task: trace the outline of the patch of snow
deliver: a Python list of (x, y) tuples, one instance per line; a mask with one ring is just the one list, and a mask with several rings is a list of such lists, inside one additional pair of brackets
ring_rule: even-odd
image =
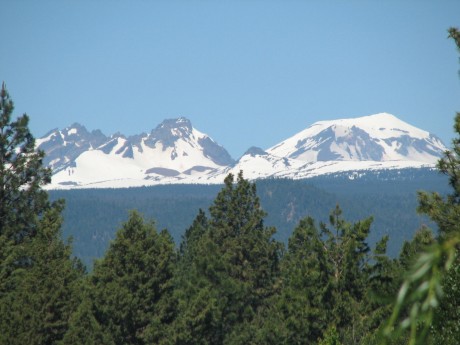
[(53, 132), (48, 135), (48, 136), (40, 138), (35, 140), (35, 147), (38, 147), (44, 143), (50, 141), (56, 134), (57, 133)]

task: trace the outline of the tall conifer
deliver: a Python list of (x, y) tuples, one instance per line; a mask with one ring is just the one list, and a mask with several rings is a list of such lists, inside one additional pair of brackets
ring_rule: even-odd
[(35, 141), (28, 127), (29, 118), (25, 113), (13, 121), (12, 116), (14, 105), (3, 82), (0, 92), (0, 236), (5, 236), (7, 240), (20, 241), (25, 237), (34, 234), (36, 218), (49, 206), (47, 192), (42, 190), (42, 186), (50, 182), (51, 171), (47, 168), (43, 167), (42, 163), (44, 156), (44, 151), (35, 151)]
[[(181, 253), (181, 260), (189, 260), (188, 279), (181, 279), (178, 288), (179, 316), (176, 322), (177, 336), (177, 343), (186, 344), (230, 344), (245, 343), (248, 337), (247, 328), (259, 312), (265, 307), (269, 297), (273, 294), (275, 282), (279, 272), (279, 244), (272, 239), (274, 229), (265, 227), (263, 221), (265, 213), (261, 208), (254, 184), (245, 180), (241, 171), (236, 180), (231, 174), (226, 177), (223, 189), (219, 192), (210, 209), (210, 217), (204, 221), (203, 215), (198, 216), (183, 245), (185, 251)], [(197, 239), (194, 245), (190, 247), (189, 242), (193, 238)], [(191, 234), (200, 234), (197, 238)]]
[(91, 279), (96, 319), (111, 335), (116, 345), (127, 344), (138, 344), (161, 343), (164, 339), (167, 325), (173, 320), (174, 316), (173, 304), (169, 300), (172, 291), (171, 280), (174, 269), (175, 259), (174, 243), (170, 235), (165, 231), (158, 233), (153, 223), (146, 223), (138, 213), (132, 212), (128, 220), (117, 233), (106, 254), (101, 260), (96, 262)]
[(78, 284), (83, 272), (81, 264), (71, 258), (71, 246), (61, 240), (61, 213), (64, 203), (60, 201), (51, 204), (42, 186), (50, 181), (50, 170), (42, 166), (44, 152), (35, 151), (35, 141), (28, 127), (29, 118), (25, 114), (12, 121), (13, 103), (3, 83), (0, 93), (0, 344), (54, 344), (62, 339), (68, 325), (68, 319), (78, 301)]

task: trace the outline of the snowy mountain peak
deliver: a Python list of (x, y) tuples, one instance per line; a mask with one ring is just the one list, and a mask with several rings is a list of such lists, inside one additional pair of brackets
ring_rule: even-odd
[(221, 183), (229, 172), (236, 174), (243, 169), (246, 178), (254, 179), (270, 177), (300, 179), (331, 173), (346, 172), (354, 173), (365, 170), (371, 170), (433, 167), (446, 148), (436, 136), (413, 126), (388, 113), (381, 113), (362, 117), (318, 122), (267, 150), (252, 146), (236, 163), (226, 150), (207, 135), (194, 128), (190, 120), (184, 117), (164, 120), (149, 133), (143, 133), (127, 137), (120, 133), (107, 137), (98, 130), (90, 132), (83, 126), (77, 123), (62, 130), (55, 129), (36, 141), (38, 147), (46, 152), (45, 163), (53, 169), (52, 188), (67, 188), (128, 187), (172, 183)]
[(429, 163), (435, 163), (446, 149), (443, 143), (435, 136), (425, 131), (408, 124), (393, 115), (385, 113), (355, 118), (316, 122), (311, 126), (288, 139), (269, 149), (268, 152), (279, 157), (288, 157), (306, 162), (329, 161), (413, 161)]
[(127, 137), (120, 133), (107, 137), (98, 131), (89, 132), (81, 126), (73, 125), (62, 130), (57, 130), (42, 138), (37, 141), (38, 147), (47, 153), (48, 164), (53, 170), (53, 184), (60, 186), (87, 187), (106, 185), (142, 185), (154, 183), (169, 178), (179, 181), (186, 179), (193, 175), (206, 173), (235, 163), (227, 151), (207, 135), (196, 130), (188, 119), (182, 118), (165, 120), (148, 134), (143, 134)]
[(160, 124), (150, 133), (149, 137), (145, 143), (151, 147), (155, 147), (156, 142), (161, 142), (164, 148), (169, 147), (173, 147), (178, 139), (180, 139), (188, 141), (193, 140), (193, 135), (199, 132), (194, 133), (194, 130), (190, 121), (184, 117), (182, 117), (175, 119), (166, 119)]
[(316, 122), (311, 127), (317, 127), (319, 128), (333, 126), (338, 127), (349, 128), (354, 126), (362, 129), (374, 136), (379, 137), (389, 137), (398, 136), (404, 134), (409, 134), (413, 137), (420, 138), (426, 137), (429, 133), (411, 125), (401, 120), (392, 114), (384, 113), (381, 113), (372, 115), (355, 118), (351, 118)]
[(105, 142), (107, 138), (101, 131), (97, 130), (90, 132), (83, 126), (77, 123), (75, 123), (70, 126), (63, 129), (64, 130), (54, 129), (41, 138), (36, 140), (36, 146), (41, 150), (45, 151), (46, 155), (44, 160), (44, 164), (50, 166), (54, 172), (64, 169), (69, 166), (71, 166), (73, 161), (82, 153), (87, 150), (97, 147)]
[[(180, 118), (170, 119), (166, 119), (159, 124), (154, 131), (160, 131), (171, 130), (176, 129), (184, 131), (192, 131), (193, 128), (191, 123), (190, 120), (184, 117), (178, 117)], [(177, 134), (177, 132), (172, 131), (171, 133), (173, 134)]]
[(180, 154), (184, 157), (189, 156), (191, 151), (199, 151), (205, 158), (210, 160), (215, 164), (222, 166), (232, 164), (233, 160), (226, 150), (207, 135), (195, 129), (187, 118), (181, 117), (176, 119), (169, 119), (165, 120), (154, 129), (147, 137), (143, 139), (143, 143), (150, 148), (154, 149), (160, 147), (163, 151), (172, 150), (171, 157), (173, 160)]

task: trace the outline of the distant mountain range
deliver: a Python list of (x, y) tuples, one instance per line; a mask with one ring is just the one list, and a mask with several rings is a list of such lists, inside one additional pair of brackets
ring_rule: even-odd
[(45, 164), (54, 170), (50, 189), (93, 188), (115, 188), (169, 184), (220, 184), (228, 173), (237, 173), (242, 169), (245, 177), (250, 179), (277, 178), (302, 179), (327, 174), (346, 172), (353, 178), (366, 171), (375, 170), (433, 167), (446, 148), (439, 138), (428, 132), (407, 124), (391, 114), (383, 113), (357, 118), (318, 122), (276, 145), (265, 150), (253, 146), (235, 162), (226, 150), (210, 137), (194, 128), (189, 120), (183, 117), (165, 120), (150, 132), (128, 137), (118, 133), (108, 137), (99, 130), (89, 132), (83, 125), (75, 124), (62, 130), (54, 129), (36, 141), (36, 146), (46, 152)]

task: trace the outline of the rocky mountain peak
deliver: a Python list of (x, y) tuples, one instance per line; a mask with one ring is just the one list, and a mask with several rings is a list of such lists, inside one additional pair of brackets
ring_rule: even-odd
[(149, 147), (154, 147), (157, 142), (161, 142), (165, 150), (168, 147), (174, 147), (175, 143), (178, 139), (189, 140), (193, 133), (193, 128), (191, 122), (187, 118), (183, 117), (172, 119), (166, 119), (161, 123), (153, 130), (151, 132), (148, 138), (145, 142)]
[(57, 128), (49, 132), (41, 138), (36, 140), (36, 147), (46, 152), (44, 163), (52, 168), (54, 172), (61, 170), (73, 165), (76, 158), (82, 153), (90, 149), (97, 147), (106, 141), (107, 137), (99, 130), (95, 130), (90, 132), (82, 125), (78, 123), (73, 123), (72, 125), (60, 130)]
[(152, 131), (152, 135), (157, 137), (160, 136), (164, 136), (168, 135), (177, 137), (181, 136), (182, 137), (189, 135), (193, 129), (191, 121), (184, 117), (181, 117), (173, 119), (166, 119), (161, 123)]

